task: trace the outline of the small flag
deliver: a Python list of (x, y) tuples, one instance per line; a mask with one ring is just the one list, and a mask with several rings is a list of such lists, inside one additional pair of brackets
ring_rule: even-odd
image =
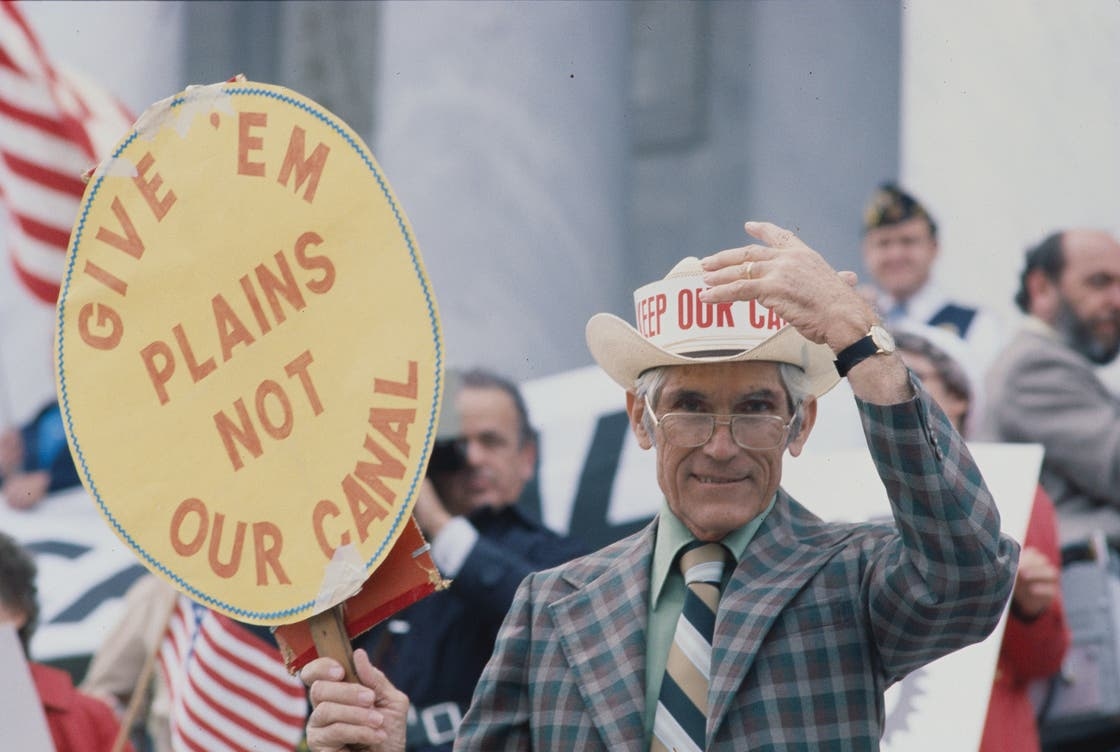
[(179, 752), (291, 752), (302, 738), (307, 711), (304, 688), (300, 681), (288, 672), (277, 647), (241, 624), (180, 596), (161, 647), (159, 659), (171, 698), (171, 733), (173, 746)]

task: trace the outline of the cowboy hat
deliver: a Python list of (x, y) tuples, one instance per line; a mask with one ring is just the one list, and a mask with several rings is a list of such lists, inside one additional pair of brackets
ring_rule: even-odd
[(626, 390), (632, 391), (639, 374), (654, 367), (750, 361), (768, 361), (793, 364), (805, 371), (809, 389), (816, 397), (824, 394), (839, 381), (832, 351), (825, 345), (810, 342), (775, 313), (754, 300), (719, 303), (705, 303), (699, 299), (699, 293), (706, 288), (698, 258), (689, 257), (682, 260), (662, 279), (639, 288), (634, 294), (637, 329), (613, 314), (601, 313), (592, 316), (586, 327), (586, 339), (591, 354), (603, 370)]

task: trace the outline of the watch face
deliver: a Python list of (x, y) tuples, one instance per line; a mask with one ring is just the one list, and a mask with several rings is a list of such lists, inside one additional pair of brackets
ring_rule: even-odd
[(885, 329), (879, 325), (875, 325), (870, 328), (869, 334), (880, 352), (891, 353), (895, 351), (896, 347), (893, 336)]

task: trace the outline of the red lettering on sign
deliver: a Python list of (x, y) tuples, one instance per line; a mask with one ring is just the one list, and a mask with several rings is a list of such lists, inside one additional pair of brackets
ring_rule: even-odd
[(716, 326), (721, 327), (734, 328), (735, 324), (732, 312), (732, 302), (721, 302), (716, 304)]
[(700, 298), (700, 293), (707, 288), (681, 289), (678, 294), (678, 326), (682, 331), (695, 327), (705, 329), (713, 327), (735, 327), (731, 309), (731, 302), (727, 302), (715, 304), (703, 302)]
[[(98, 227), (95, 239), (125, 254), (135, 260), (140, 260), (145, 252), (145, 243), (120, 196), (113, 196), (110, 202), (110, 208), (119, 226), (115, 230), (103, 225)], [(162, 221), (176, 201), (176, 194), (170, 188), (160, 195), (160, 190), (163, 186), (162, 176), (157, 172), (147, 175), (155, 163), (155, 159), (149, 151), (136, 164), (136, 173), (132, 181), (157, 222)], [(82, 272), (119, 296), (126, 297), (128, 285), (125, 280), (99, 263), (86, 259)], [(83, 337), (86, 342), (97, 349), (110, 349), (100, 338), (87, 339)]]
[(256, 585), (261, 586), (268, 584), (268, 567), (272, 570), (280, 584), (290, 584), (290, 580), (281, 566), (280, 557), (283, 547), (282, 532), (276, 524), (268, 521), (253, 522), (254, 549), (256, 566)]
[[(334, 554), (335, 548), (328, 539), (325, 523), (328, 518), (337, 518), (341, 516), (341, 512), (337, 505), (328, 499), (322, 499), (314, 507), (312, 517), (313, 529), (317, 541), (326, 559), (331, 559)], [(338, 539), (338, 546), (347, 545), (352, 541), (349, 531), (343, 530)]]
[[(119, 314), (112, 308), (103, 304), (85, 303), (79, 311), (78, 320), (78, 331), (83, 341), (95, 349), (104, 350), (114, 349), (119, 343), (123, 335), (123, 324)], [(96, 320), (94, 325), (89, 322), (92, 317)], [(94, 331), (93, 326), (98, 327), (99, 331)]]
[(748, 316), (751, 328), (762, 329), (766, 327), (766, 319), (760, 310), (761, 306), (757, 305), (756, 301), (752, 299), (749, 302), (749, 314)]
[(638, 326), (640, 333), (647, 338), (659, 335), (661, 331), (661, 318), (667, 309), (667, 299), (664, 293), (659, 294), (640, 300), (638, 307)]
[(374, 378), (374, 392), (415, 400), (417, 395), (418, 379), (418, 365), (416, 361), (408, 361), (408, 380), (403, 382), (394, 381), (378, 378)]
[(283, 296), (295, 311), (303, 310), (306, 306), (305, 300), (283, 251), (279, 251), (274, 254), (280, 276), (275, 274), (263, 264), (258, 265), (255, 269), (257, 280), (278, 324), (286, 320), (286, 315), (279, 301), (279, 294)]
[[(259, 434), (243, 399), (239, 398), (232, 404), (237, 417), (232, 418), (223, 411), (213, 414), (213, 420), (227, 456), (234, 470), (240, 470), (245, 466), (239, 447), (246, 450), (254, 458), (258, 458), (263, 454), (264, 448)], [(255, 390), (254, 403), (257, 420), (271, 438), (277, 441), (285, 440), (293, 431), (295, 414), (292, 403), (282, 385), (273, 379), (264, 379)], [(285, 372), (289, 379), (296, 377), (301, 385), (308, 405), (316, 416), (323, 412), (322, 403), (307, 368), (313, 360), (310, 351), (306, 350), (285, 366)], [(279, 410), (278, 415), (272, 415), (267, 403), (270, 397)]]
[[(261, 337), (287, 320), (288, 313), (305, 310), (307, 302), (295, 269), (283, 250), (273, 254), (275, 268), (261, 262), (251, 273), (239, 277), (239, 287), (245, 302), (239, 303), (240, 297), (221, 293), (211, 297), (211, 318), (213, 322), (213, 340), (197, 339), (199, 333), (192, 329), (189, 333), (183, 323), (172, 327), (173, 337), (168, 340), (155, 340), (139, 352), (161, 405), (170, 401), (169, 382), (176, 370), (177, 358), (184, 364), (193, 382), (198, 383), (219, 367), (214, 355), (196, 356), (196, 341), (221, 354), (221, 363), (229, 362), (239, 350), (255, 342), (258, 330)], [(303, 281), (302, 287), (316, 294), (327, 293), (335, 282), (335, 268), (329, 256), (308, 250), (324, 241), (320, 235), (309, 231), (301, 234), (295, 244), (293, 255), (300, 269), (318, 274)], [(125, 294), (122, 282), (120, 293)]]
[(693, 310), (692, 291), (689, 289), (682, 289), (678, 294), (677, 309), (678, 307), (678, 326), (682, 331), (690, 329), (693, 324)]
[(150, 152), (144, 155), (136, 166), (137, 174), (132, 180), (147, 203), (157, 221), (161, 221), (176, 202), (176, 195), (172, 190), (167, 190), (162, 198), (156, 195), (163, 183), (160, 173), (154, 173), (150, 179), (144, 174), (151, 168), (155, 161)]
[(309, 157), (305, 155), (306, 131), (297, 125), (293, 127), (289, 140), (288, 148), (281, 167), (277, 182), (285, 186), (291, 175), (295, 172), (296, 180), (293, 191), (297, 191), (306, 181), (307, 185), (303, 198), (307, 202), (312, 204), (330, 149), (323, 143), (318, 144)]
[[(170, 347), (165, 341), (158, 340), (151, 343), (142, 349), (140, 355), (151, 382), (161, 405), (166, 404), (170, 399), (165, 386), (175, 371), (175, 360)], [(157, 365), (157, 359), (163, 362)]]
[(310, 244), (318, 245), (323, 242), (323, 238), (315, 232), (308, 231), (300, 235), (294, 246), (294, 254), (299, 265), (306, 270), (320, 270), (323, 274), (321, 278), (307, 281), (306, 285), (309, 290), (317, 294), (324, 294), (330, 290), (335, 280), (335, 268), (329, 257), (322, 254), (310, 254), (307, 249)]
[[(211, 570), (221, 578), (230, 579), (238, 574), (243, 557), (245, 538), (250, 523), (239, 520), (235, 522), (232, 540), (223, 545), (227, 516), (216, 511), (212, 518), (204, 502), (196, 498), (183, 499), (173, 514), (169, 530), (172, 549), (185, 559), (197, 555), (208, 541), (207, 562)], [(279, 561), (283, 546), (281, 529), (274, 523), (269, 521), (257, 521), (252, 523), (256, 585), (268, 585), (270, 569), (279, 584), (290, 584), (290, 580)], [(228, 553), (223, 562), (222, 549), (228, 547)]]
[[(318, 545), (328, 559), (333, 557), (336, 545), (347, 545), (353, 540), (352, 531), (360, 542), (368, 540), (373, 523), (385, 518), (396, 502), (398, 494), (387, 481), (404, 479), (406, 463), (395, 457), (379, 443), (378, 437), (385, 439), (392, 448), (406, 458), (412, 453), (407, 431), (415, 423), (417, 411), (413, 408), (384, 407), (376, 404), (369, 411), (368, 424), (372, 430), (364, 438), (363, 447), (367, 455), (357, 460), (353, 471), (342, 478), (339, 484), (349, 512), (349, 526), (339, 532), (334, 529), (344, 513), (331, 499), (320, 499), (312, 510), (312, 526)], [(374, 378), (374, 393), (415, 400), (418, 393), (418, 363), (409, 360), (407, 381)]]
[(127, 284), (118, 277), (95, 263), (91, 261), (87, 260), (82, 271), (87, 275), (97, 281), (107, 288), (123, 297), (127, 295)]
[(250, 161), (250, 152), (263, 150), (263, 137), (251, 134), (253, 129), (266, 127), (267, 123), (267, 113), (259, 112), (240, 112), (238, 116), (238, 154), (237, 173), (243, 175), (261, 177), (265, 176), (265, 163)]
[(223, 362), (227, 362), (231, 359), (234, 347), (239, 344), (249, 345), (253, 343), (255, 339), (222, 294), (217, 294), (212, 299), (212, 311), (218, 333)]
[(347, 499), (350, 503), (359, 538), (362, 542), (368, 538), (368, 527), (376, 519), (381, 519), (385, 516), (387, 508), (391, 508), (396, 499), (396, 493), (381, 478), (400, 479), (404, 476), (404, 464), (384, 451), (376, 442), (372, 436), (367, 435), (363, 447), (378, 460), (378, 463), (360, 460), (356, 463), (353, 474), (347, 476), (343, 483), (344, 489), (348, 489), (346, 484), (356, 476), (371, 490), (384, 500), (384, 506), (366, 503), (365, 497), (369, 494), (360, 497), (364, 504), (359, 508), (347, 490)]
[(122, 251), (135, 259), (142, 258), (145, 248), (144, 244), (119, 196), (115, 196), (111, 203), (111, 210), (116, 217), (124, 233), (123, 235), (104, 226), (99, 227), (96, 235), (96, 239)]
[[(195, 555), (204, 545), (209, 522), (207, 509), (201, 500), (194, 498), (189, 498), (181, 502), (173, 514), (171, 522), (171, 544), (176, 553), (183, 557), (189, 557)], [(185, 523), (190, 517), (198, 517), (196, 529), (192, 537), (185, 541), (182, 534)]]
[(696, 288), (696, 295), (694, 299), (697, 305), (696, 318), (697, 325), (701, 328), (711, 328), (714, 319), (713, 312), (713, 304), (709, 303), (705, 303), (700, 300), (699, 295), (701, 288)]
[(208, 561), (212, 571), (220, 577), (228, 579), (236, 574), (240, 566), (247, 524), (243, 521), (236, 522), (235, 531), (227, 562), (221, 562), (220, 555), (222, 544), (222, 540), (226, 517), (223, 513), (218, 512), (213, 515), (213, 522), (209, 536)]
[(176, 324), (172, 329), (177, 344), (186, 363), (193, 382), (197, 383), (216, 370), (215, 360), (211, 357), (199, 363), (188, 340), (185, 332), (181, 324)]

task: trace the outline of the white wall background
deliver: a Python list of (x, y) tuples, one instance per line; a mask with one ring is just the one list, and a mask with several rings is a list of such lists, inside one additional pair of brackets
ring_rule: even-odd
[(905, 5), (903, 33), (901, 180), (927, 203), (940, 224), (942, 257), (936, 273), (948, 289), (959, 291), (962, 298), (994, 307), (1012, 324), (1017, 316), (1013, 300), (1025, 249), (1058, 228), (1081, 225), (1120, 230), (1120, 3), (1106, 0), (984, 0), (916, 0)]

